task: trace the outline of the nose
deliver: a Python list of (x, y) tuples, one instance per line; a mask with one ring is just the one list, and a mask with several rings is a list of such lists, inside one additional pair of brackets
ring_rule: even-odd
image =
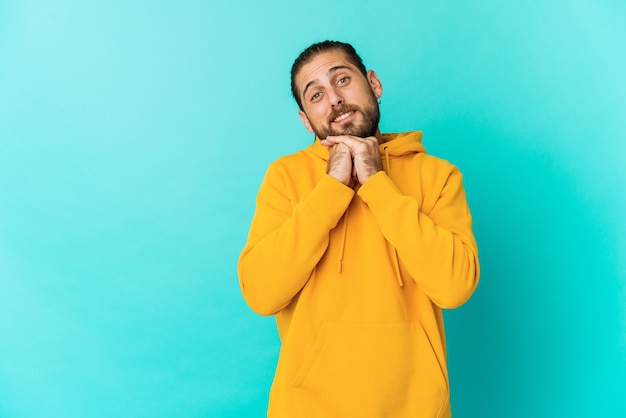
[(340, 92), (335, 88), (330, 88), (327, 93), (331, 106), (335, 107), (340, 105), (343, 104), (343, 98)]

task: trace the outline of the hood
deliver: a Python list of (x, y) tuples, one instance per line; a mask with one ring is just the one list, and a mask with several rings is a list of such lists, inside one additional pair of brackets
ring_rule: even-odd
[[(390, 133), (382, 134), (384, 142), (379, 147), (380, 154), (384, 156), (386, 151), (390, 159), (401, 157), (408, 154), (425, 153), (426, 151), (421, 142), (422, 138), (422, 131), (412, 131), (401, 133)], [(329, 156), (328, 148), (320, 144), (320, 139), (316, 137), (315, 142), (305, 149), (310, 152), (328, 162)]]

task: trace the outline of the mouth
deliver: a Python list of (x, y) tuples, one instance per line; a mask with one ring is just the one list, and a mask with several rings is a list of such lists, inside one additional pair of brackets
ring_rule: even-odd
[(332, 120), (333, 123), (342, 123), (350, 119), (351, 119), (352, 116), (355, 115), (355, 111), (348, 111), (338, 115), (338, 116), (333, 119)]

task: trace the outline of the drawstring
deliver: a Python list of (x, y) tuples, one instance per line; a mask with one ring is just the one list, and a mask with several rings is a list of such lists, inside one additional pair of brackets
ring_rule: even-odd
[(338, 263), (338, 273), (342, 273), (342, 263), (344, 255), (346, 239), (347, 237), (347, 229), (349, 213), (349, 205), (348, 208), (345, 214), (344, 221), (340, 251)]
[[(403, 281), (400, 270), (399, 265), (398, 255), (396, 249), (392, 247), (393, 253), (393, 258), (396, 275), (396, 278), (400, 287), (403, 287)], [(386, 163), (385, 172), (390, 177), (390, 161), (389, 157), (388, 146), (384, 146), (383, 149), (385, 153), (385, 159)], [(387, 241), (388, 247), (390, 245)]]
[(388, 146), (384, 146), (385, 155), (386, 165), (385, 172), (389, 177), (390, 175), (390, 164), (389, 157)]
[[(349, 214), (349, 205), (345, 214), (342, 235), (342, 239), (340, 247), (340, 252), (338, 262), (338, 273), (342, 273), (342, 266), (347, 236), (347, 230)], [(393, 256), (394, 266), (397, 280), (400, 287), (403, 287), (403, 280), (401, 274), (399, 265), (399, 261), (396, 249), (392, 247), (393, 251)], [(386, 166), (384, 171), (388, 176), (390, 169), (390, 160), (389, 156), (388, 147), (384, 145), (385, 158)], [(387, 241), (388, 247), (390, 245)]]
[(393, 253), (394, 265), (396, 273), (396, 277), (399, 285), (401, 287), (403, 287), (403, 280), (400, 271), (398, 257), (397, 252), (395, 248), (393, 248)]

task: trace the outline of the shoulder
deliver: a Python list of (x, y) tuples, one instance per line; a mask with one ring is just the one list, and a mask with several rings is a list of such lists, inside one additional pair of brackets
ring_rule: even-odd
[(445, 159), (429, 154), (424, 153), (420, 153), (415, 156), (419, 162), (422, 170), (429, 171), (435, 170), (439, 174), (456, 172), (460, 172), (457, 166)]
[(325, 163), (324, 159), (317, 153), (312, 150), (312, 146), (308, 147), (289, 154), (284, 155), (276, 159), (269, 165), (269, 169), (280, 170), (287, 170), (291, 172), (296, 171), (300, 171), (304, 168), (321, 163)]

